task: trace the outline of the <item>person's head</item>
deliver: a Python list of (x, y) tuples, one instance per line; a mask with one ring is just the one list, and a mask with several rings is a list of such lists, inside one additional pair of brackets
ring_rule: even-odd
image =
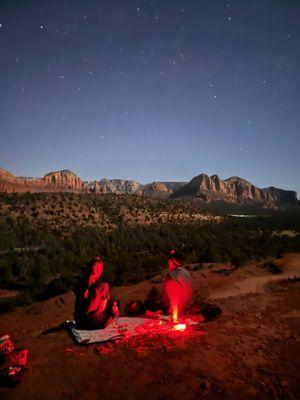
[(88, 279), (89, 283), (90, 284), (96, 281), (96, 280), (100, 278), (103, 272), (103, 262), (101, 258), (99, 257), (93, 257), (87, 264), (85, 271), (86, 278)]
[(184, 258), (182, 254), (173, 249), (171, 249), (168, 254), (168, 266), (170, 270), (173, 270), (183, 265)]

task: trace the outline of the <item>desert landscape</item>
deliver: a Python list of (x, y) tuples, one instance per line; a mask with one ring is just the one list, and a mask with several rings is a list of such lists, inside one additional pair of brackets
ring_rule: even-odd
[(41, 1), (0, 0), (0, 396), (1, 400), (294, 400), (300, 399), (300, 157), (300, 73), (300, 1), (187, 0)]
[[(43, 334), (48, 329), (59, 325), (62, 321), (73, 317), (74, 295), (69, 293), (2, 315), (0, 326), (1, 332), (10, 333), (17, 346), (30, 349), (29, 371), (25, 372), (22, 382), (14, 388), (1, 388), (1, 398), (6, 399), (28, 398), (33, 399), (49, 399), (58, 398), (75, 399), (79, 396), (84, 399), (169, 399), (173, 398), (196, 399), (298, 399), (300, 394), (299, 377), (299, 351), (300, 253), (293, 253), (272, 261), (283, 270), (275, 275), (262, 269), (263, 262), (248, 264), (234, 271), (231, 265), (214, 263), (192, 264), (189, 268), (193, 278), (194, 297), (215, 303), (221, 307), (223, 313), (217, 320), (202, 323), (201, 328), (161, 335), (150, 333), (144, 336), (97, 345), (77, 346), (66, 331)], [(149, 281), (113, 289), (113, 294), (120, 299), (123, 305), (131, 300), (144, 300), (151, 287), (161, 288), (161, 275)]]

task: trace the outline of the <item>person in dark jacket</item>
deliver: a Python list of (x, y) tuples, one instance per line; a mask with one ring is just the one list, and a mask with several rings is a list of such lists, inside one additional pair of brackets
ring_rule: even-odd
[(163, 288), (162, 300), (164, 307), (171, 315), (174, 321), (178, 321), (178, 320), (187, 310), (190, 306), (192, 302), (192, 286), (191, 277), (189, 273), (183, 266), (183, 256), (175, 250), (171, 250), (168, 255), (168, 262), (169, 272), (166, 277)]
[(95, 257), (85, 266), (83, 277), (78, 279), (74, 289), (75, 297), (76, 295), (74, 317), (77, 327), (81, 329), (95, 329), (104, 328), (106, 323), (110, 317), (109, 312), (109, 306), (110, 296), (108, 283), (103, 281), (101, 278), (103, 271), (103, 262), (100, 257)]

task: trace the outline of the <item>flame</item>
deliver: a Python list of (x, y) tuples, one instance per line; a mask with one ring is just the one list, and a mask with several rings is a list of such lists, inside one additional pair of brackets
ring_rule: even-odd
[(175, 302), (175, 304), (173, 304), (172, 311), (172, 319), (174, 323), (178, 323), (178, 306)]
[(173, 326), (173, 330), (180, 331), (184, 331), (186, 328), (186, 324), (184, 323), (180, 323), (182, 324), (177, 324)]

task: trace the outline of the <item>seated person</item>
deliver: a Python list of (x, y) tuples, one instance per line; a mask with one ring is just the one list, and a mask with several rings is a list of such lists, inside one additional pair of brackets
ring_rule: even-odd
[(169, 272), (166, 277), (163, 288), (162, 300), (164, 308), (170, 313), (174, 321), (177, 322), (180, 316), (184, 314), (190, 306), (192, 302), (192, 288), (191, 277), (189, 273), (183, 266), (183, 261), (184, 259), (182, 255), (174, 250), (171, 250), (168, 255), (168, 262)]
[(78, 279), (74, 289), (75, 297), (76, 295), (74, 317), (77, 327), (81, 329), (95, 329), (104, 328), (110, 316), (109, 299), (110, 301), (109, 287), (108, 283), (101, 280), (101, 276), (103, 272), (103, 262), (100, 257), (95, 257), (85, 266), (83, 277)]

